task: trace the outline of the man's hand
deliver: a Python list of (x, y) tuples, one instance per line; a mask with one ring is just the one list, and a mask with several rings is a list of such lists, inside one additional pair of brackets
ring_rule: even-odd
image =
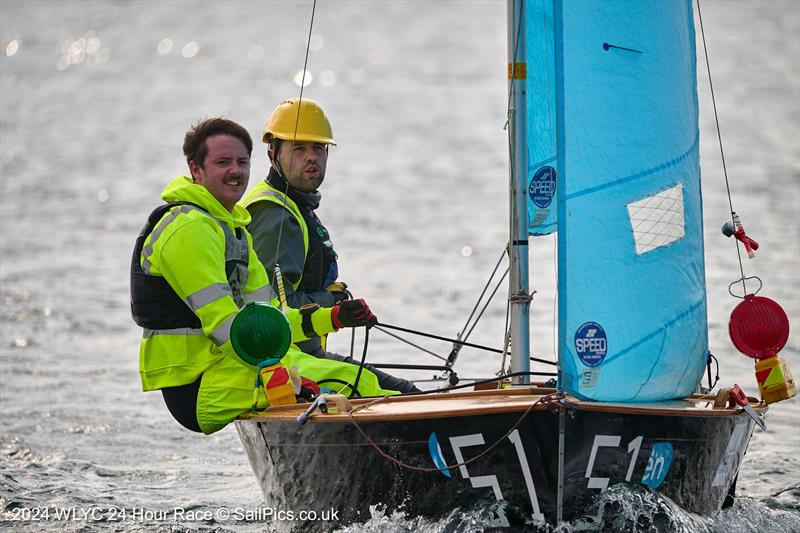
[(347, 284), (343, 282), (335, 282), (325, 287), (325, 290), (330, 292), (334, 298), (335, 305), (342, 303), (343, 301), (352, 299), (352, 295), (347, 289)]
[(378, 320), (369, 308), (366, 302), (362, 299), (356, 300), (347, 300), (332, 308), (331, 316), (333, 325), (337, 330), (346, 327), (370, 326), (377, 324)]
[(331, 292), (346, 292), (348, 287), (347, 284), (343, 282), (339, 281), (332, 283), (324, 289)]

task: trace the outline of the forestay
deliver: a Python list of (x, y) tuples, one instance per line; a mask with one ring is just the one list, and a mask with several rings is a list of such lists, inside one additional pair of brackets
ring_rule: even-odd
[(708, 357), (698, 142), (695, 37), (690, 1), (554, 1), (528, 1), (526, 24), (529, 35), (528, 50), (538, 52), (540, 59), (529, 59), (528, 78), (545, 84), (531, 97), (529, 125), (530, 178), (547, 166), (557, 169), (557, 221), (559, 260), (559, 356), (563, 389), (581, 398), (608, 401), (650, 401), (681, 397), (693, 392), (700, 380)]

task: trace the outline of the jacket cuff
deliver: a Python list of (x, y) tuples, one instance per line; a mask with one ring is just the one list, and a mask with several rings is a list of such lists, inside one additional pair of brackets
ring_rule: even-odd
[(327, 334), (338, 330), (333, 325), (331, 316), (332, 308), (328, 307), (322, 307), (311, 315), (311, 319), (314, 330), (319, 336)]

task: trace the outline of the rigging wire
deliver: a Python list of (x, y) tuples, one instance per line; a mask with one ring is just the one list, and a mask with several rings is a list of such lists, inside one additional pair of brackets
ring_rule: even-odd
[(498, 375), (506, 374), (506, 364), (510, 340), (511, 333), (509, 328), (510, 310), (510, 301), (506, 301), (506, 309), (504, 327), (504, 340), (503, 351), (500, 369)]
[[(312, 32), (317, 0), (313, 0), (312, 11), (307, 40), (303, 67), (303, 71), (301, 79), (297, 113), (294, 129), (293, 136), (290, 147), (290, 153), (292, 152), (296, 141), (297, 131), (299, 126), (300, 112), (305, 84)], [(274, 264), (276, 265), (276, 270), (278, 270), (278, 259), (285, 216), (281, 218), (275, 252)], [(280, 172), (285, 180), (283, 195), (288, 195), (289, 182), (288, 181), (288, 175), (291, 174), (293, 162), (293, 156), (290, 160), (289, 167), (285, 175), (281, 168)], [(275, 153), (273, 157), (277, 160), (279, 154)], [(281, 167), (279, 161), (277, 166)]]
[[(508, 273), (508, 268), (504, 272), (478, 314), (475, 315), (481, 303), (499, 268), (503, 258), (506, 254), (507, 246), (502, 253), (474, 306), (461, 331), (454, 340), (446, 339), (452, 341), (454, 346), (447, 358), (408, 340), (381, 327), (387, 325), (381, 324), (374, 326), (377, 330), (447, 363), (451, 366), (455, 361), (454, 359), (464, 345), (469, 345), (465, 342), (469, 337), (483, 316), (488, 306), (499, 289)], [(444, 337), (437, 337), (415, 330), (396, 328), (410, 333), (423, 336), (427, 336), (441, 340), (445, 339)], [(503, 331), (507, 331), (508, 325), (508, 316), (506, 316), (506, 325)], [(351, 342), (351, 355), (353, 350)]]
[[(471, 343), (458, 339), (454, 339), (407, 328), (384, 323), (379, 323), (372, 327), (382, 332), (389, 334), (384, 328), (392, 329), (433, 339), (449, 342), (498, 354), (502, 354), (503, 350), (482, 345)], [(529, 358), (534, 361), (552, 365), (556, 365), (556, 362), (534, 357)]]
[[(478, 322), (482, 317), (491, 301), (499, 289), (508, 274), (509, 270), (508, 267), (496, 285), (494, 289), (481, 310), (470, 329), (463, 338), (466, 341), (469, 337), (476, 326)], [(459, 338), (462, 338), (460, 335)]]
[[(458, 336), (458, 338), (462, 338), (481, 301), (496, 273), (506, 253), (507, 247), (506, 245), (501, 253), (500, 257), (483, 289), (476, 302), (461, 332)], [(486, 307), (485, 306), (478, 317), (464, 340), (468, 337), (481, 317)], [(491, 300), (497, 290), (496, 288), (495, 290), (489, 298), (489, 302)], [(508, 268), (502, 279), (508, 274)]]
[[(731, 215), (731, 221), (736, 227), (735, 214), (733, 207), (730, 187), (726, 165), (719, 121), (715, 97), (707, 48), (701, 11), (700, 6), (700, 0), (695, 0), (697, 9), (700, 26), (708, 78), (713, 107), (716, 128), (727, 194)], [(745, 276), (739, 243), (738, 239), (733, 239), (736, 244), (736, 247), (744, 294), (747, 294)]]
[[(508, 244), (503, 250), (489, 278), (483, 288), (461, 332), (457, 334), (457, 339), (463, 342), (467, 340), (485, 312), (509, 271), (507, 268), (494, 289), (486, 301), (480, 312), (470, 327), (470, 322), (474, 316), (486, 292), (493, 280), (508, 249)], [(463, 345), (459, 344), (454, 344), (446, 360), (446, 366), (452, 369), (457, 359)]]

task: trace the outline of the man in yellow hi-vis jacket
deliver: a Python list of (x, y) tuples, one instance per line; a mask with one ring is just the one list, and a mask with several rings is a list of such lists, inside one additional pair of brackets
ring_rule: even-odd
[[(188, 429), (209, 434), (220, 429), (250, 407), (257, 369), (238, 358), (232, 347), (230, 337), (231, 322), (239, 310), (247, 301), (275, 301), (266, 271), (254, 253), (250, 236), (244, 228), (250, 220), (249, 212), (235, 204), (245, 192), (249, 181), (252, 141), (245, 128), (227, 119), (215, 118), (200, 122), (186, 133), (183, 149), (192, 177), (178, 176), (164, 190), (161, 197), (166, 203), (152, 212), (136, 243), (131, 264), (131, 304), (134, 319), (143, 329), (140, 351), (140, 374), (144, 391), (161, 390), (168, 408), (178, 422)], [(372, 316), (363, 299), (332, 308), (320, 308), (307, 317), (292, 308), (285, 313), (292, 329), (292, 341), (297, 342), (344, 327), (364, 326)], [(298, 365), (301, 375), (316, 381), (332, 378), (352, 383), (358, 370), (358, 366), (336, 361), (323, 361), (291, 348), (282, 361), (289, 366)], [(364, 368), (358, 386), (361, 395), (398, 394), (381, 388), (376, 377)], [(260, 394), (259, 407), (264, 408), (267, 400)]]

